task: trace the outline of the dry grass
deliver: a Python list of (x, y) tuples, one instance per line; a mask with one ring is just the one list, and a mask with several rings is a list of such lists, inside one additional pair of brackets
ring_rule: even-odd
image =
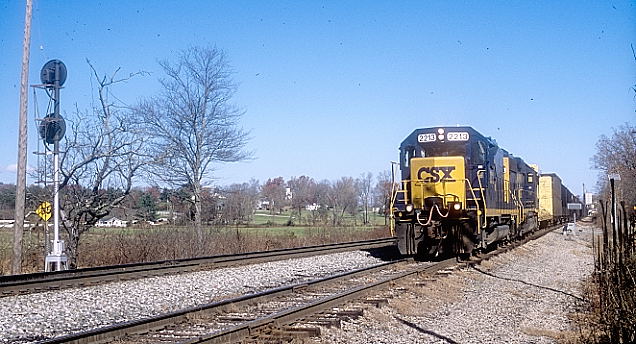
[(590, 255), (590, 249), (588, 248), (576, 248), (574, 249), (570, 249), (569, 252), (571, 254), (580, 257), (589, 257)]
[(576, 337), (576, 333), (571, 331), (557, 331), (548, 329), (544, 329), (529, 327), (521, 327), (521, 332), (530, 336), (541, 337), (545, 337), (550, 338), (561, 343), (569, 339)]
[[(186, 228), (166, 228), (126, 229), (119, 231), (110, 231), (96, 230), (89, 233), (81, 240), (78, 267), (87, 267), (188, 258), (200, 256), (241, 253), (307, 246), (386, 237), (388, 232), (384, 227), (362, 229), (319, 227), (307, 229), (300, 235), (293, 232), (290, 226), (290, 231), (282, 234), (248, 230), (236, 231), (232, 229), (210, 229), (205, 232), (201, 250), (198, 245), (194, 233)], [(23, 273), (42, 271), (45, 253), (43, 245), (44, 239), (42, 233), (33, 233), (25, 236), (23, 256)], [(0, 248), (0, 274), (10, 274), (11, 250), (10, 246)]]

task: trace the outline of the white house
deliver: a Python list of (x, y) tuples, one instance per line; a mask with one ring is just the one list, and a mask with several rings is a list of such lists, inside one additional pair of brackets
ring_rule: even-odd
[(126, 227), (128, 222), (128, 221), (121, 220), (116, 217), (113, 216), (111, 217), (104, 218), (98, 221), (95, 226), (98, 227)]

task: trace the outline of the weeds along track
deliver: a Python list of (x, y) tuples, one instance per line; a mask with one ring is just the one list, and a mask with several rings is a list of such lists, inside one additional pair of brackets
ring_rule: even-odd
[(105, 283), (203, 270), (224, 267), (267, 262), (356, 250), (374, 249), (395, 245), (395, 238), (384, 238), (379, 239), (286, 249), (238, 254), (214, 256), (121, 265), (97, 267), (55, 272), (0, 276), (0, 297), (22, 294), (26, 294), (66, 288), (80, 287)]
[(537, 232), (522, 240), (467, 261), (458, 261), (454, 258), (438, 262), (416, 262), (410, 259), (384, 263), (303, 283), (274, 288), (260, 292), (198, 306), (162, 315), (128, 322), (46, 340), (41, 343), (158, 343), (223, 343), (236, 341), (249, 342), (280, 342), (296, 337), (320, 335), (320, 326), (328, 326), (342, 319), (360, 316), (363, 312), (363, 304), (380, 304), (388, 301), (377, 295), (394, 283), (414, 275), (433, 275), (444, 269), (472, 264), (510, 250), (543, 235), (557, 227), (553, 227)]

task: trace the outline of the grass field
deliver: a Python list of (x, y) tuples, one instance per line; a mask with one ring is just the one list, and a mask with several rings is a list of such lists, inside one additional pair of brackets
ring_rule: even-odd
[[(205, 225), (203, 242), (198, 244), (191, 226), (165, 226), (114, 228), (94, 228), (83, 234), (80, 244), (79, 267), (85, 267), (182, 258), (205, 255), (227, 254), (276, 249), (387, 237), (389, 233), (386, 226), (341, 226), (337, 227), (298, 225), (288, 226), (289, 214), (274, 215), (261, 213), (256, 215), (254, 223), (249, 225), (213, 227)], [(24, 232), (23, 249), (23, 272), (42, 271), (45, 254), (44, 243), (44, 234), (42, 229)], [(13, 229), (0, 229), (0, 274), (9, 274), (12, 254)], [(67, 240), (66, 233), (61, 231), (62, 239)], [(379, 222), (383, 223), (384, 219), (379, 216)]]
[[(297, 212), (285, 211), (279, 214), (260, 210), (254, 214), (251, 224), (256, 226), (263, 225), (286, 225), (290, 222), (295, 225), (306, 225), (310, 224), (310, 220), (312, 217), (312, 212), (305, 210), (301, 211), (301, 216), (299, 217)], [(355, 226), (363, 224), (361, 214), (355, 217), (348, 214), (343, 217), (343, 226)], [(383, 215), (379, 215), (375, 213), (369, 213), (370, 226), (380, 226), (385, 224), (385, 219)]]
[[(356, 216), (346, 215), (342, 220), (342, 225), (334, 226), (330, 220), (326, 219), (312, 221), (312, 213), (304, 210), (299, 218), (298, 213), (287, 210), (279, 214), (273, 214), (268, 211), (257, 211), (248, 225), (204, 226), (204, 235), (202, 244), (197, 241), (191, 226), (173, 226), (169, 225), (119, 228), (94, 228), (83, 234), (80, 243), (79, 266), (84, 267), (192, 257), (199, 255), (226, 254), (312, 245), (377, 238), (389, 236), (384, 217), (380, 215), (370, 213), (370, 223), (363, 227), (361, 215)], [(45, 241), (43, 229), (37, 230), (25, 230), (23, 242), (23, 272), (42, 272), (45, 253)], [(13, 228), (0, 228), (0, 275), (9, 274), (12, 255), (13, 235)], [(62, 230), (60, 239), (67, 240), (66, 233)]]

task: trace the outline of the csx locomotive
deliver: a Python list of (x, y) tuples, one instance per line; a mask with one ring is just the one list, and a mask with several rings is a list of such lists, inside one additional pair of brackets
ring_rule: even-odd
[(440, 127), (417, 129), (402, 142), (400, 149), (401, 186), (394, 196), (393, 205), (396, 232), (400, 252), (405, 255), (415, 255), (436, 256), (442, 254), (470, 254), (475, 248), (485, 248), (490, 244), (519, 237), (538, 228), (538, 190), (539, 176), (537, 170), (498, 146), (495, 140), (482, 135), (471, 127)]

